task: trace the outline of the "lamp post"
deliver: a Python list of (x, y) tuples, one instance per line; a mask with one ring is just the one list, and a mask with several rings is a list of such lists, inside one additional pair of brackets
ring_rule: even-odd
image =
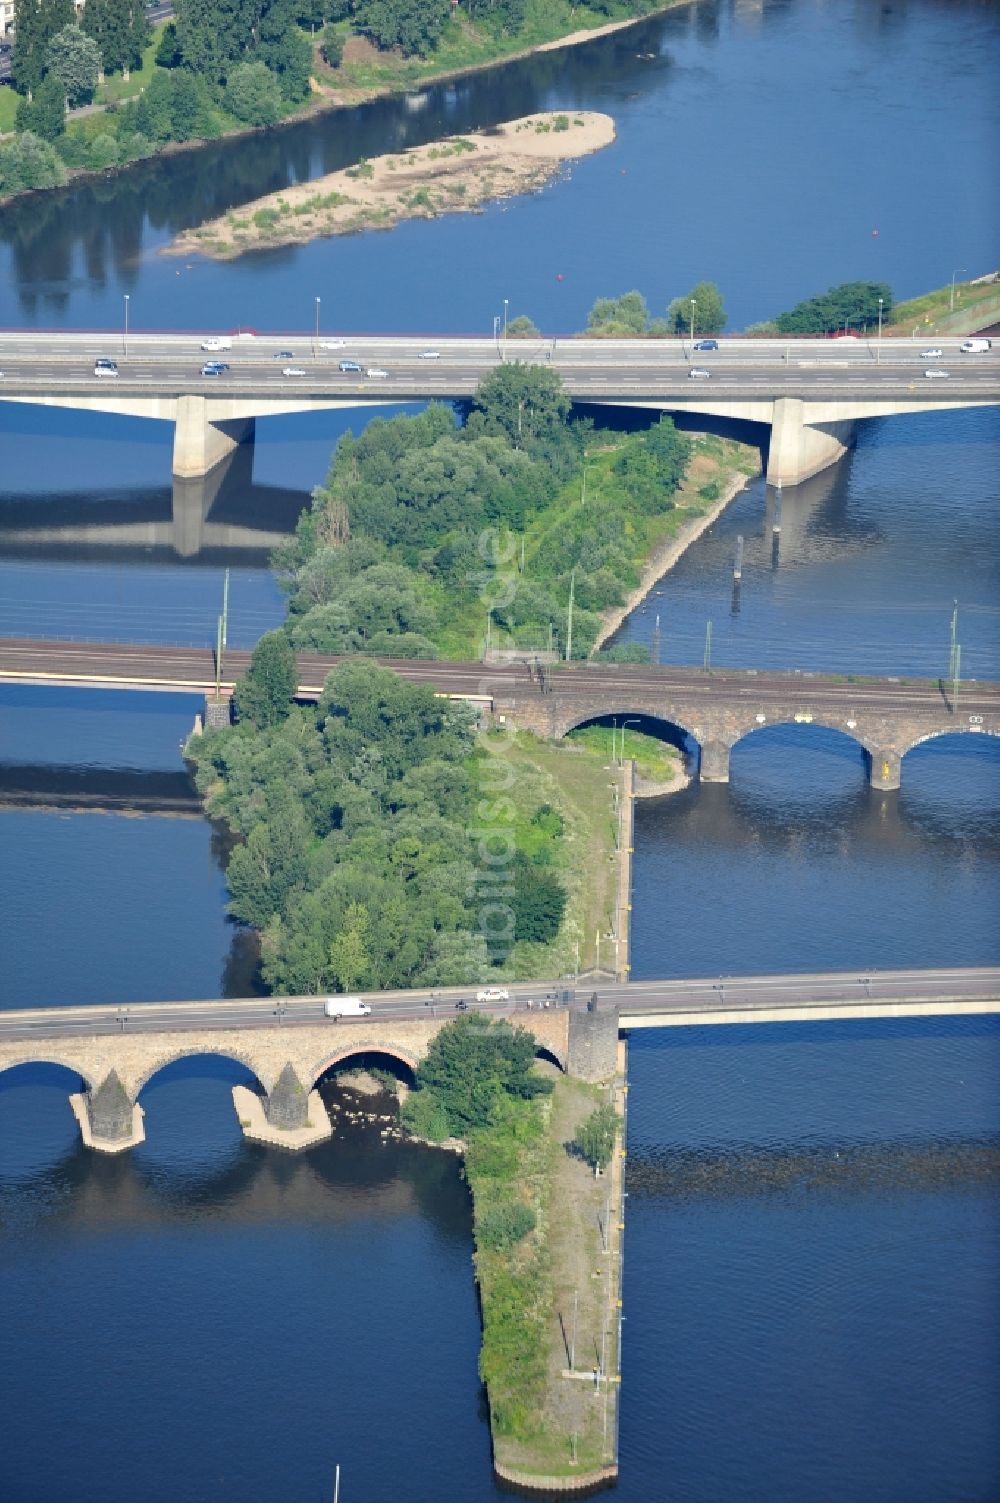
[(320, 296), (315, 296), (314, 300), (315, 306), (315, 324), (314, 347), (314, 357), (318, 357), (320, 326), (320, 322), (321, 300)]
[(509, 299), (504, 298), (503, 303), (504, 308), (503, 319), (503, 336), (502, 359), (506, 361)]
[(690, 299), (691, 312), (690, 317), (690, 333), (691, 353), (693, 358), (694, 348), (694, 336), (695, 322), (696, 300)]
[(883, 314), (883, 297), (878, 297), (878, 327), (877, 348), (876, 363), (880, 365), (880, 356), (882, 332)]
[(958, 275), (965, 273), (966, 268), (960, 268), (952, 271), (949, 310), (951, 313), (954, 309), (955, 293), (955, 282)]
[(630, 724), (641, 724), (641, 720), (633, 716), (622, 721), (621, 729), (620, 752), (619, 763), (623, 766), (624, 760), (625, 728)]
[(123, 346), (123, 358), (127, 360), (128, 356), (129, 305), (130, 299), (130, 294), (123, 294), (124, 304)]

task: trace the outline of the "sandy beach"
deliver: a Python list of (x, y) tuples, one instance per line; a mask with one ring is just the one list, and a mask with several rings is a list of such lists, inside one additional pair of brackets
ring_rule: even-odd
[(305, 243), (318, 237), (389, 228), (408, 218), (435, 218), (446, 213), (476, 211), (482, 204), (538, 190), (559, 173), (565, 163), (600, 150), (614, 142), (616, 128), (610, 115), (588, 112), (532, 114), (481, 132), (446, 139), (401, 153), (381, 156), (271, 194), (179, 235), (164, 251), (168, 254), (201, 254), (216, 259), (231, 259), (253, 249)]

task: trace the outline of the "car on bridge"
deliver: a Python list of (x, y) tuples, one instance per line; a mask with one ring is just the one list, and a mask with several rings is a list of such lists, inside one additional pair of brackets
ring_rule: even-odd
[(232, 340), (227, 338), (220, 338), (213, 337), (205, 339), (201, 343), (200, 348), (202, 352), (211, 353), (228, 351), (232, 349)]
[(688, 372), (688, 378), (691, 379), (701, 380), (710, 379), (710, 371), (704, 368), (692, 367)]
[(937, 368), (926, 368), (923, 373), (925, 378), (932, 379), (947, 379), (951, 375), (948, 371)]
[(388, 379), (388, 371), (381, 368), (374, 367), (372, 368), (367, 368), (365, 372), (366, 378), (371, 379)]
[(343, 1018), (357, 1018), (369, 1016), (372, 1012), (372, 1006), (361, 999), (353, 996), (335, 996), (326, 998), (324, 1002), (324, 1013), (326, 1017), (336, 1020)]
[(509, 1000), (509, 989), (502, 987), (492, 986), (479, 989), (476, 994), (476, 1002), (483, 1003), (505, 1002)]
[(325, 350), (343, 349), (345, 341), (341, 339), (332, 339), (325, 341), (320, 341), (319, 348)]
[(423, 360), (437, 360), (441, 358), (441, 354), (438, 350), (428, 349), (419, 353), (417, 358)]
[(944, 357), (942, 348), (930, 348), (920, 352), (920, 358), (926, 360), (938, 360)]
[(117, 378), (119, 374), (118, 364), (113, 360), (106, 358), (96, 358), (94, 366), (94, 375), (98, 377), (108, 377)]
[(201, 375), (204, 377), (219, 377), (231, 368), (228, 363), (217, 361), (209, 361), (204, 364), (201, 369)]
[(707, 351), (718, 350), (719, 346), (718, 340), (711, 338), (706, 338), (695, 341), (692, 348), (696, 351)]
[(304, 377), (306, 373), (305, 369), (295, 366), (285, 366), (282, 371), (283, 377)]
[(354, 373), (361, 374), (362, 368), (360, 364), (356, 360), (348, 359), (342, 359), (339, 363), (339, 370), (343, 373)]

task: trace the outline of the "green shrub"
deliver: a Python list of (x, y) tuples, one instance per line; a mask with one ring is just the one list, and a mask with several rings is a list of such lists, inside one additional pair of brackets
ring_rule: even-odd
[(536, 1227), (536, 1216), (534, 1211), (521, 1201), (510, 1203), (501, 1203), (491, 1207), (476, 1219), (476, 1234), (478, 1245), (496, 1251), (506, 1251), (525, 1238)]
[(263, 207), (255, 212), (253, 216), (253, 222), (262, 232), (268, 232), (278, 223), (280, 216), (278, 210), (272, 207)]
[(718, 499), (721, 493), (721, 486), (719, 480), (713, 480), (700, 487), (698, 491), (699, 497), (706, 501), (713, 502)]

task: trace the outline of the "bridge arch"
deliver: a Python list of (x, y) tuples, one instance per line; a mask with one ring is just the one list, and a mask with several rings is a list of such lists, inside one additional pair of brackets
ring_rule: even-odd
[(7, 1075), (25, 1066), (35, 1066), (51, 1068), (66, 1072), (73, 1077), (78, 1088), (81, 1081), (85, 1089), (94, 1089), (98, 1083), (92, 1072), (84, 1068), (78, 1063), (65, 1058), (58, 1058), (55, 1051), (39, 1053), (26, 1048), (24, 1052), (5, 1055), (0, 1064), (0, 1087), (4, 1084)]
[(129, 1083), (133, 1091), (132, 1100), (136, 1101), (144, 1088), (169, 1067), (185, 1059), (202, 1058), (217, 1058), (240, 1064), (253, 1076), (256, 1086), (266, 1093), (266, 1088), (258, 1072), (257, 1066), (249, 1052), (226, 1045), (214, 1047), (194, 1043), (189, 1047), (172, 1047), (165, 1051), (162, 1057), (152, 1061), (143, 1067)]
[(556, 731), (557, 737), (564, 738), (576, 731), (592, 726), (607, 727), (609, 736), (615, 723), (620, 730), (626, 721), (633, 726), (638, 720), (640, 729), (685, 752), (699, 745), (699, 737), (691, 727), (660, 705), (652, 707), (631, 702), (618, 707), (590, 713), (568, 713), (564, 718), (564, 723)]
[(320, 1063), (308, 1067), (308, 1080), (302, 1081), (308, 1090), (314, 1089), (321, 1078), (339, 1064), (354, 1057), (366, 1058), (376, 1055), (401, 1064), (414, 1078), (420, 1061), (414, 1052), (391, 1042), (366, 1040), (347, 1040), (341, 1045), (325, 1052), (320, 1058)]
[[(861, 732), (834, 718), (810, 714), (807, 718), (803, 716), (797, 719), (793, 716), (770, 719), (752, 725), (738, 733), (731, 744), (731, 751), (755, 738), (760, 738), (773, 731), (790, 730), (796, 732), (818, 730), (835, 734), (858, 749), (870, 758), (876, 750)], [(805, 742), (809, 737), (802, 737)]]
[(1000, 736), (986, 730), (982, 722), (972, 721), (968, 723), (934, 729), (909, 742), (905, 747), (901, 748), (901, 755), (905, 756), (928, 742), (942, 739), (974, 736), (983, 743), (990, 744), (995, 748), (1000, 744)]

